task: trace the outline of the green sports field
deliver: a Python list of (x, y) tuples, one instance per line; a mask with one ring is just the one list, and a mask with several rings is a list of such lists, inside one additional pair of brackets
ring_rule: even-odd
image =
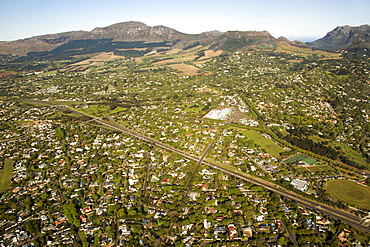
[(328, 181), (324, 189), (335, 199), (346, 202), (357, 207), (365, 209), (370, 210), (370, 187), (362, 185), (352, 181), (346, 180), (342, 180), (334, 180)]
[(11, 182), (10, 180), (12, 176), (13, 168), (13, 161), (11, 160), (5, 160), (4, 164), (4, 168), (1, 170), (0, 171), (0, 194), (8, 189), (9, 189), (10, 183)]
[(252, 130), (245, 130), (241, 131), (241, 133), (248, 138), (252, 140), (263, 149), (272, 156), (275, 157), (279, 157), (281, 152), (282, 152), (286, 151), (280, 146), (276, 143), (271, 140), (264, 137), (258, 131)]
[(317, 163), (317, 160), (307, 156), (301, 154), (297, 154), (283, 161), (286, 164), (293, 164), (300, 161), (306, 163), (308, 165), (313, 165)]

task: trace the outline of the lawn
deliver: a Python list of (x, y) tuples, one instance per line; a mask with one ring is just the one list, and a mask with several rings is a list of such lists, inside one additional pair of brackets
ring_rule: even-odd
[(240, 132), (242, 133), (242, 134), (251, 140), (252, 140), (263, 149), (272, 156), (275, 157), (279, 157), (281, 152), (282, 152), (286, 151), (280, 146), (271, 140), (264, 137), (257, 131), (251, 130), (244, 130)]
[(4, 164), (4, 168), (1, 170), (0, 171), (0, 194), (8, 189), (9, 189), (13, 170), (13, 161), (11, 160), (5, 160)]
[(322, 171), (319, 166), (311, 166), (306, 168), (311, 172), (316, 173), (317, 172), (321, 172)]
[(308, 172), (309, 170), (305, 167), (294, 167), (295, 170), (299, 173)]
[(333, 170), (333, 168), (327, 165), (314, 165), (312, 166), (299, 167), (294, 167), (295, 170), (300, 173), (305, 172), (310, 172), (314, 173), (318, 172), (327, 171)]
[(100, 117), (116, 114), (116, 113), (124, 110), (127, 108), (117, 107), (113, 110), (110, 110), (110, 106), (108, 105), (89, 105), (89, 107), (87, 108), (78, 109), (79, 111), (84, 112), (88, 114), (93, 116)]
[(329, 141), (326, 139), (321, 138), (316, 136), (312, 136), (309, 138), (316, 142), (324, 141), (328, 141), (329, 143), (328, 145), (332, 147), (333, 148), (340, 150), (344, 153), (344, 155), (354, 162), (363, 166), (367, 168), (367, 170), (370, 170), (370, 165), (361, 154), (357, 151), (348, 146), (342, 144), (338, 142), (333, 141)]
[(362, 185), (352, 181), (346, 180), (332, 180), (328, 181), (324, 189), (335, 199), (346, 202), (352, 205), (369, 210), (370, 210), (370, 187)]
[(330, 171), (334, 169), (330, 166), (328, 165), (317, 165), (318, 168), (319, 166), (322, 171)]
[(344, 145), (340, 145), (342, 149), (345, 153), (348, 158), (353, 161), (361, 165), (366, 167), (368, 171), (369, 169), (370, 171), (370, 166), (362, 155), (358, 152), (349, 147)]

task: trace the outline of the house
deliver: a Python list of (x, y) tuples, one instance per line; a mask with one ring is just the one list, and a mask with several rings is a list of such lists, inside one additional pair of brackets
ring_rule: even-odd
[(165, 179), (160, 183), (163, 184), (169, 184), (169, 181), (171, 181), (167, 178)]
[(218, 221), (221, 221), (225, 218), (222, 216), (217, 216), (215, 219)]
[(163, 210), (160, 210), (156, 211), (156, 215), (155, 213), (154, 219), (156, 219), (160, 217), (166, 216), (167, 215), (166, 211)]
[(201, 187), (203, 191), (206, 191), (207, 189), (207, 185), (206, 184), (202, 184)]
[(87, 219), (88, 218), (84, 215), (81, 215), (80, 218), (83, 223), (86, 223)]
[(82, 214), (85, 214), (91, 211), (92, 211), (90, 207), (86, 207), (82, 209), (80, 209), (80, 210)]
[(265, 220), (264, 215), (255, 215), (254, 217), (256, 221), (260, 222)]
[(286, 213), (288, 213), (292, 211), (293, 210), (290, 210), (287, 206), (283, 205), (282, 207), (281, 205), (282, 210)]
[(212, 223), (207, 221), (207, 219), (204, 219), (203, 222), (204, 228), (207, 229), (210, 227), (211, 227)]
[(262, 224), (258, 225), (258, 228), (256, 228), (260, 231), (266, 231), (270, 230), (270, 226), (269, 228), (268, 224)]
[(237, 232), (234, 224), (229, 224), (228, 226), (230, 234), (230, 239), (232, 240), (237, 236)]
[(55, 222), (56, 227), (57, 226), (62, 224), (66, 222), (65, 218), (64, 220), (58, 221)]
[(266, 215), (268, 214), (268, 212), (266, 208), (261, 208), (260, 211), (261, 214)]
[(253, 236), (253, 232), (251, 227), (250, 226), (246, 227), (248, 226), (243, 226), (242, 229), (243, 235), (244, 237), (248, 237), (249, 238)]
[(214, 232), (215, 235), (218, 235), (220, 233), (226, 233), (226, 226), (221, 226), (215, 225)]
[(328, 220), (324, 218), (319, 217), (321, 216), (316, 216), (316, 223), (319, 225), (329, 225), (331, 222)]
[(127, 229), (127, 226), (128, 225), (124, 224), (120, 226), (119, 225), (119, 229), (122, 233), (122, 235), (128, 235), (132, 232)]
[(310, 214), (305, 210), (306, 209), (300, 208), (300, 213), (301, 211), (302, 215), (307, 216)]

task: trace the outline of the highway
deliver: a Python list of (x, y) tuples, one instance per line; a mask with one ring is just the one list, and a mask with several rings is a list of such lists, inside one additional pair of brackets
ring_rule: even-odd
[[(207, 165), (225, 173), (253, 184), (261, 186), (270, 191), (294, 201), (301, 205), (311, 209), (317, 212), (320, 212), (346, 223), (363, 231), (370, 233), (370, 228), (361, 224), (361, 218), (358, 217), (350, 213), (310, 199), (304, 197), (291, 191), (287, 191), (285, 188), (264, 180), (239, 171), (232, 167), (226, 166), (212, 160), (204, 159), (201, 164)], [(116, 123), (107, 122), (99, 118), (92, 118), (95, 122), (130, 136), (149, 143), (155, 144), (155, 145), (168, 151), (174, 152), (182, 156), (187, 159), (199, 162), (201, 158), (189, 154), (183, 151), (164, 144), (156, 140), (129, 129)], [(80, 115), (91, 116), (80, 111), (64, 106), (57, 106), (59, 107), (63, 107), (71, 111)]]
[[(225, 166), (213, 161), (212, 162), (205, 160), (201, 163), (210, 166), (225, 173), (236, 177), (253, 184), (261, 186), (268, 190), (278, 194), (291, 200), (295, 201), (301, 205), (311, 209), (315, 211), (323, 213), (357, 228), (366, 232), (370, 233), (370, 228), (361, 224), (361, 218), (357, 217), (357, 216), (347, 212), (307, 198), (305, 198), (300, 195), (293, 192), (289, 191), (282, 187), (272, 183), (256, 177), (241, 172), (231, 167), (225, 167)], [(97, 119), (96, 118), (95, 122), (121, 132), (124, 134), (152, 143), (159, 147), (169, 151), (175, 152), (190, 160), (197, 162), (201, 159), (200, 158), (189, 154), (185, 152), (180, 150), (164, 144), (156, 140), (142, 135), (134, 131), (128, 129), (122, 126), (117, 126), (107, 122)]]

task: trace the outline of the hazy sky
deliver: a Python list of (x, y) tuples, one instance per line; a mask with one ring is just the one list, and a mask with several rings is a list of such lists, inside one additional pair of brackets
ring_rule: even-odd
[(131, 21), (140, 21), (150, 26), (161, 25), (173, 28), (181, 32), (192, 34), (215, 30), (225, 31), (232, 30), (246, 31), (255, 30), (260, 31), (267, 30), (275, 37), (285, 36), (290, 39), (298, 39), (302, 41), (314, 40), (322, 37), (337, 26), (347, 25), (356, 26), (370, 23), (370, 0), (184, 0), (180, 1), (176, 0), (0, 0), (0, 41), (14, 40), (44, 34), (78, 30), (90, 31), (96, 27), (103, 27), (120, 22)]

